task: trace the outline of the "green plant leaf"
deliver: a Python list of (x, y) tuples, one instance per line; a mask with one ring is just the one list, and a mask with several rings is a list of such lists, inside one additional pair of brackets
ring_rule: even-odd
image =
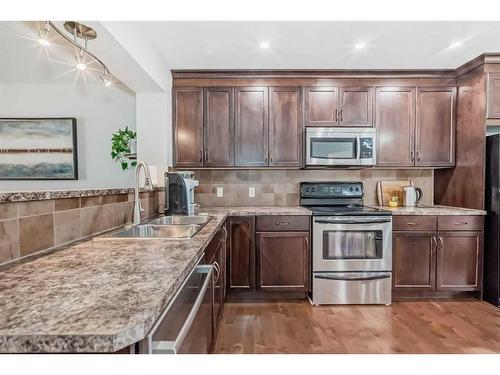
[(131, 164), (131, 166), (136, 166), (137, 165), (137, 161), (132, 161)]
[(122, 170), (126, 170), (128, 167), (128, 163), (126, 162), (121, 162), (121, 164)]

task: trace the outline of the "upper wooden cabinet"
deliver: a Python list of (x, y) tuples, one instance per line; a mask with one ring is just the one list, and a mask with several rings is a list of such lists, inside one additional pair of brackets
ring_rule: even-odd
[(415, 101), (416, 89), (413, 87), (380, 87), (376, 89), (375, 104), (375, 125), (377, 129), (377, 166), (400, 166), (409, 167), (414, 165), (414, 140), (415, 118)]
[(212, 87), (204, 89), (204, 166), (230, 166), (234, 165), (234, 119), (233, 87)]
[(416, 120), (415, 163), (416, 166), (453, 166), (455, 161), (455, 139), (456, 87), (426, 87), (417, 89), (417, 95)]
[(174, 165), (178, 166), (195, 167), (203, 166), (203, 89), (198, 87), (191, 87), (187, 88), (173, 88), (173, 104), (174, 156)]
[(375, 106), (375, 125), (377, 129), (377, 166), (412, 167), (445, 167), (454, 165), (455, 159), (456, 87), (380, 87), (376, 89)]
[(500, 119), (500, 73), (489, 73), (487, 80), (487, 119)]
[(353, 126), (371, 127), (373, 124), (372, 118), (373, 98), (373, 88), (369, 87), (341, 87), (339, 92), (340, 100), (339, 125), (348, 127)]
[(303, 117), (302, 110), (302, 89), (299, 87), (270, 87), (270, 114), (269, 137), (269, 165), (274, 166), (301, 166), (302, 162)]
[(268, 113), (269, 104), (267, 87), (235, 87), (235, 134), (234, 138), (235, 146), (235, 166), (266, 166), (268, 163), (269, 122)]
[(360, 86), (357, 87), (344, 86), (340, 87), (307, 87), (305, 90), (305, 96), (306, 126), (318, 126), (322, 127), (337, 126), (362, 126), (366, 127), (372, 126), (373, 88)]
[(306, 126), (316, 126), (321, 127), (338, 126), (338, 87), (305, 87), (305, 118)]

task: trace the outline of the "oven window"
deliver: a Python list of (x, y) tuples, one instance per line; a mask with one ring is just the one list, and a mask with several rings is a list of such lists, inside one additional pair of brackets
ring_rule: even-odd
[(314, 158), (331, 159), (352, 159), (356, 157), (356, 138), (310, 138), (310, 156)]
[(323, 231), (323, 259), (382, 259), (382, 230), (372, 231), (357, 231)]

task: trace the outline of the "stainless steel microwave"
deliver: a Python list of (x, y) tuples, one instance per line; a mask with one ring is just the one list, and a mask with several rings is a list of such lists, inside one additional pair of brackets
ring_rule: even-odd
[(313, 127), (308, 127), (306, 130), (306, 166), (372, 166), (376, 164), (376, 130), (373, 128)]

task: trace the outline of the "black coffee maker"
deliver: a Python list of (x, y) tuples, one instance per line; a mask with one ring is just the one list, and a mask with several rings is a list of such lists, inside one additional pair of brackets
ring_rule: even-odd
[(194, 172), (186, 171), (181, 171), (177, 172), (168, 172), (164, 174), (165, 184), (165, 215), (194, 215), (194, 210), (196, 206), (194, 199), (194, 188), (199, 185), (199, 181), (194, 179)]

